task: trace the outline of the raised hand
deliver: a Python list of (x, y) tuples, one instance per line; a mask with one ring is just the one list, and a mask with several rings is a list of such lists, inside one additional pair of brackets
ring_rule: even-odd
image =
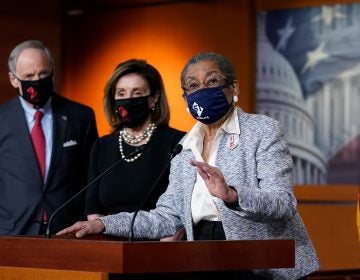
[(228, 186), (224, 178), (223, 174), (219, 168), (212, 166), (206, 163), (193, 160), (191, 160), (190, 163), (197, 168), (197, 171), (204, 181), (211, 195), (219, 198), (227, 202), (235, 202), (238, 198), (236, 190)]

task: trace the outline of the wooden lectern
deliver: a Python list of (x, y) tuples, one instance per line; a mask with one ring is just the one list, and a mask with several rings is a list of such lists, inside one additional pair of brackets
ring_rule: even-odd
[[(141, 241), (130, 242), (99, 238), (78, 239), (66, 237), (57, 237), (53, 239), (46, 239), (42, 237), (0, 237), (0, 279), (49, 279), (108, 279), (108, 274), (142, 274), (195, 272), (275, 268), (290, 268), (295, 266), (295, 240), (256, 240), (226, 241), (183, 241), (175, 242)], [(35, 277), (26, 276), (26, 272), (34, 273)], [(21, 278), (19, 278), (20, 273), (23, 273)], [(41, 273), (47, 276), (42, 277)]]

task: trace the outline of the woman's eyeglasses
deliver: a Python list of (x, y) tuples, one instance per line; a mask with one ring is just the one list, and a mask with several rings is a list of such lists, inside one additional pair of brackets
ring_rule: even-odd
[(204, 82), (199, 82), (199, 81), (195, 79), (191, 79), (185, 82), (184, 86), (182, 86), (182, 90), (183, 89), (185, 94), (190, 94), (196, 91), (201, 88), (201, 85), (203, 85), (203, 88), (213, 88), (220, 87), (226, 84), (228, 81), (225, 77), (219, 74), (215, 74), (210, 76), (206, 78)]

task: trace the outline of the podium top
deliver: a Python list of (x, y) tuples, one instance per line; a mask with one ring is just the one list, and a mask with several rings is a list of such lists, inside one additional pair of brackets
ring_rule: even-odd
[(83, 239), (65, 238), (46, 239), (41, 237), (32, 237), (23, 236), (19, 237), (0, 237), (0, 266), (37, 268), (116, 273), (156, 273), (233, 270), (281, 268), (292, 268), (295, 264), (295, 240), (267, 240), (185, 241), (170, 242), (148, 241), (118, 241), (110, 238), (99, 237)]

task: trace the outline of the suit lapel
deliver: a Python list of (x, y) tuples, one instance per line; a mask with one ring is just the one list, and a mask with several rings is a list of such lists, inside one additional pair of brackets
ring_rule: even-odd
[(53, 102), (52, 106), (53, 114), (53, 144), (51, 158), (50, 163), (47, 180), (45, 187), (46, 188), (49, 184), (57, 168), (57, 166), (59, 162), (63, 147), (64, 140), (67, 127), (67, 116), (58, 110), (57, 106), (56, 105), (56, 98), (54, 98), (52, 102)]
[[(184, 211), (185, 221), (187, 221), (187, 226), (192, 229), (192, 218), (191, 203), (192, 195), (197, 176), (196, 169), (197, 168), (195, 168), (189, 164), (185, 164), (182, 166), (184, 170), (183, 173), (183, 178), (184, 182), (186, 182), (184, 185)], [(183, 162), (189, 163), (192, 159), (194, 160), (195, 158), (192, 153), (191, 150), (186, 150), (182, 152), (182, 156), (184, 157)]]

